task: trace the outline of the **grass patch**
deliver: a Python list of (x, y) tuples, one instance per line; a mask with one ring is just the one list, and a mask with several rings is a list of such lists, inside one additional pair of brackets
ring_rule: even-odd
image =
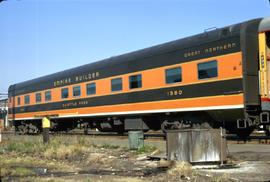
[(176, 176), (180, 177), (179, 176), (184, 179), (187, 177), (191, 177), (192, 175), (192, 165), (190, 163), (183, 161), (176, 161), (173, 167), (169, 170), (168, 169), (168, 174), (172, 176)]
[(146, 145), (144, 146), (139, 148), (136, 152), (136, 154), (140, 154), (151, 153), (157, 149), (155, 146), (152, 146)]
[(30, 169), (23, 167), (8, 167), (6, 168), (1, 168), (0, 172), (1, 174), (1, 176), (28, 176), (33, 175), (36, 173)]
[(120, 147), (116, 145), (107, 144), (103, 144), (105, 145), (101, 145), (100, 147), (106, 149), (117, 149)]
[(42, 142), (38, 142), (20, 141), (21, 142), (15, 141), (11, 141), (5, 145), (1, 146), (0, 153), (3, 154), (6, 152), (13, 152), (21, 154), (32, 154), (40, 152), (45, 150), (46, 146), (41, 143)]
[(87, 145), (87, 142), (84, 137), (76, 137), (74, 143), (71, 143), (71, 138), (67, 137), (56, 137), (47, 145), (42, 156), (48, 159), (59, 159), (57, 160), (71, 159), (83, 156), (83, 155), (89, 151), (90, 145)]
[(215, 182), (223, 182), (234, 181), (230, 179), (230, 175), (226, 173), (225, 172), (222, 176), (214, 177), (213, 180)]
[(65, 159), (69, 159), (79, 157), (83, 155), (83, 154), (87, 152), (87, 148), (83, 146), (79, 145), (65, 145), (61, 144), (56, 147), (51, 147), (47, 148), (43, 154), (44, 157), (48, 159), (58, 159), (62, 160)]
[[(15, 156), (36, 156), (43, 157), (49, 159), (66, 159), (75, 157), (80, 156), (87, 151), (87, 149), (91, 147), (91, 145), (87, 145), (87, 142), (84, 137), (78, 137), (72, 140), (68, 137), (53, 137), (48, 144), (43, 144), (43, 141), (40, 139), (33, 141), (27, 141), (23, 140), (19, 141), (10, 141), (4, 144), (5, 145), (0, 145), (0, 154), (8, 154), (13, 153), (17, 155)], [(75, 141), (72, 143), (69, 141)]]
[(15, 167), (14, 172), (12, 175), (23, 176), (34, 175), (35, 173), (30, 169), (22, 167)]
[(87, 146), (88, 144), (88, 143), (85, 138), (86, 137), (77, 137), (77, 141), (79, 145)]
[(116, 145), (106, 144), (100, 145), (92, 144), (92, 147), (100, 149), (117, 149), (121, 147)]
[(102, 164), (106, 162), (103, 155), (97, 156), (91, 154), (101, 152), (100, 148), (110, 150), (119, 148), (119, 146), (107, 144), (95, 146), (85, 137), (52, 136), (49, 143), (43, 144), (42, 137), (30, 138), (22, 138), (18, 140), (7, 140), (3, 143), (0, 144), (0, 175), (5, 178), (8, 177), (16, 176), (24, 178), (24, 179), (29, 178), (29, 179), (37, 175), (34, 168), (38, 167), (47, 169), (51, 171), (57, 172), (66, 171), (74, 172), (74, 167), (75, 163), (82, 163), (83, 166), (85, 162), (87, 165), (89, 160), (93, 161), (96, 163), (100, 162)]

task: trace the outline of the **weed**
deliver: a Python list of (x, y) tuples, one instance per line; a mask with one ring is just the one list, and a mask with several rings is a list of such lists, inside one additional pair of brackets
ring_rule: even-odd
[(1, 168), (0, 173), (1, 173), (0, 176), (4, 176), (2, 177), (9, 176), (25, 176), (34, 175), (35, 173), (30, 169), (23, 167), (8, 167), (6, 168)]
[[(9, 176), (11, 173), (10, 169), (9, 169), (5, 167), (4, 168), (0, 168), (0, 180), (1, 178), (2, 177)], [(2, 166), (2, 165), (1, 164), (1, 166)]]
[(57, 146), (59, 147), (50, 147), (45, 150), (44, 154), (43, 154), (45, 158), (50, 159), (68, 159), (73, 158), (79, 156), (80, 156), (84, 153), (86, 153), (87, 149), (87, 148), (80, 145), (65, 145), (61, 144)]
[(180, 176), (182, 178), (188, 177), (192, 176), (192, 167), (190, 163), (183, 161), (176, 161), (174, 165), (168, 172), (168, 174), (169, 174), (173, 176)]
[(137, 149), (136, 154), (138, 154), (151, 153), (157, 149), (155, 146), (153, 146), (145, 145), (145, 146), (138, 148), (138, 151)]
[(83, 146), (87, 145), (87, 141), (86, 141), (85, 137), (77, 137), (77, 141), (79, 145), (85, 145)]
[(93, 181), (89, 178), (85, 179), (85, 182), (89, 182)]
[(22, 141), (20, 142), (11, 142), (4, 146), (3, 151), (14, 152), (22, 154), (30, 154), (37, 153), (44, 150), (45, 148), (45, 146), (38, 142), (30, 142)]
[(125, 153), (129, 153), (130, 151), (129, 147), (123, 146), (125, 147), (121, 147), (121, 152)]
[(100, 146), (101, 148), (108, 149), (117, 149), (120, 147), (116, 145), (106, 144), (104, 144)]
[(104, 164), (108, 161), (104, 160), (106, 158), (104, 154), (96, 153), (92, 153), (92, 154), (88, 156), (86, 160), (88, 164), (93, 164), (91, 163), (98, 164)]
[(24, 176), (31, 175), (35, 174), (33, 171), (27, 168), (21, 167), (16, 167), (14, 170), (14, 174), (12, 175)]
[(222, 176), (214, 177), (213, 181), (218, 182), (225, 182), (230, 181), (230, 175), (226, 173), (225, 172)]

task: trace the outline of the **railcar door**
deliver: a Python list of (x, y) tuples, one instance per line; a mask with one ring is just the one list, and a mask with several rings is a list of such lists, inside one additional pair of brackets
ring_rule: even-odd
[(270, 111), (270, 31), (266, 32), (259, 33), (259, 47), (260, 67), (260, 92), (262, 104), (262, 110), (265, 110)]

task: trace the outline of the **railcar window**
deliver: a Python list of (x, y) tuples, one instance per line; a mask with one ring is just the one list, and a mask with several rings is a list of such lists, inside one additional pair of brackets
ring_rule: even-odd
[(121, 91), (122, 89), (122, 78), (114, 78), (116, 79), (112, 79), (111, 82), (111, 89), (112, 93), (114, 91)]
[(30, 102), (30, 97), (31, 96), (27, 95), (25, 96), (24, 97), (24, 104), (29, 104)]
[(81, 95), (81, 87), (79, 86), (74, 86), (73, 89), (73, 97), (76, 97)]
[(36, 103), (42, 102), (41, 101), (41, 93), (36, 93)]
[(68, 88), (62, 88), (61, 91), (61, 95), (62, 99), (68, 98), (69, 94), (68, 92)]
[(17, 97), (17, 105), (20, 105), (21, 104), (21, 100), (20, 97)]
[(177, 83), (182, 81), (182, 71), (181, 67), (179, 67), (177, 68), (168, 69), (164, 72), (166, 72), (166, 84)]
[(198, 64), (198, 79), (205, 79), (215, 77), (217, 77), (217, 61), (215, 61), (217, 60), (213, 61), (201, 63)]
[(51, 101), (51, 91), (46, 91), (45, 94), (45, 100), (46, 102)]
[(130, 89), (141, 88), (142, 86), (142, 77), (140, 73), (139, 75), (137, 75), (129, 76), (129, 87)]
[(94, 83), (89, 83), (91, 84), (87, 84), (87, 95), (92, 95), (96, 94), (96, 84)]

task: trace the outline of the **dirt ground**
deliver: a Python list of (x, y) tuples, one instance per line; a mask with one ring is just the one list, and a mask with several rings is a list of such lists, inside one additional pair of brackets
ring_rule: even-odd
[(40, 136), (31, 136), (3, 135), (3, 141), (0, 145), (0, 172), (2, 181), (100, 181), (121, 182), (158, 181), (162, 182), (169, 181), (196, 181), (200, 182), (207, 181), (270, 181), (270, 145), (252, 143), (242, 144), (229, 143), (228, 147), (229, 155), (227, 163), (223, 166), (217, 165), (194, 165), (184, 162), (173, 162), (164, 160), (166, 146), (165, 141), (150, 138), (145, 141), (145, 147), (132, 151), (128, 149), (128, 141), (127, 137), (118, 138), (114, 137), (76, 136), (51, 136), (50, 144), (44, 145)]

